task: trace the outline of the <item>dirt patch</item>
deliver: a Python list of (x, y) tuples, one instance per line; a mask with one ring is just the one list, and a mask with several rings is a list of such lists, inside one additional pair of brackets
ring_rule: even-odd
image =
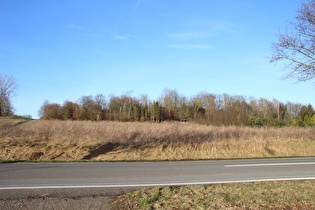
[(40, 157), (44, 155), (44, 153), (42, 152), (35, 152), (31, 153), (31, 155), (29, 156), (29, 160), (36, 160), (40, 158)]
[(26, 209), (38, 210), (47, 209), (92, 209), (90, 210), (99, 209), (111, 209), (110, 203), (113, 199), (113, 197), (107, 196), (99, 196), (77, 197), (51, 197), (43, 195), (44, 196), (40, 196), (32, 198), (32, 197), (28, 198), (12, 200), (0, 200), (0, 209), (17, 209), (15, 210)]

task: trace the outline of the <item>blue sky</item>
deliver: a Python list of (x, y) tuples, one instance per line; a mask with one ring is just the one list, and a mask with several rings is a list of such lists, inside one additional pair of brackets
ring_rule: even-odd
[(66, 0), (0, 0), (0, 73), (15, 76), (19, 86), (12, 101), (18, 115), (30, 114), (37, 119), (38, 110), (45, 100), (62, 104), (66, 99), (74, 101), (83, 96), (102, 94), (108, 96), (112, 94), (119, 95), (132, 91), (132, 96), (147, 94), (153, 100), (160, 96), (164, 88), (171, 88), (188, 97), (195, 95), (202, 91), (218, 94), (242, 95), (246, 97), (265, 98), (270, 100), (274, 98), (284, 103), (288, 101), (315, 105), (314, 83), (308, 82), (296, 84), (294, 80), (283, 80), (282, 63), (270, 64), (266, 57), (271, 56), (271, 42), (277, 41), (276, 33), (284, 28), (288, 21), (293, 19), (301, 2), (297, 0)]

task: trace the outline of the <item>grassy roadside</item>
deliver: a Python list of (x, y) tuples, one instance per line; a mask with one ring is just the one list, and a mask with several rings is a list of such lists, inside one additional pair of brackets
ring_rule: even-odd
[(315, 180), (310, 180), (308, 181), (279, 181), (267, 182), (245, 183), (236, 183), (212, 185), (196, 185), (177, 187), (163, 187), (149, 188), (119, 196), (112, 203), (113, 209), (315, 209)]
[[(300, 157), (315, 156), (315, 129), (294, 127), (280, 128), (219, 127), (184, 123), (140, 123), (57, 121), (39, 120), (28, 123), (23, 119), (6, 119), (0, 118), (0, 162), (31, 161), (35, 162), (84, 161), (146, 161), (179, 160), (226, 159), (249, 158), (294, 157)], [(285, 182), (247, 183), (236, 183), (220, 185), (171, 187), (161, 187), (142, 190), (118, 197), (113, 203), (114, 209), (210, 209), (214, 208), (219, 209), (315, 209), (314, 192), (315, 181), (289, 181)]]
[(257, 158), (280, 157), (306, 157), (315, 155), (315, 128), (288, 127), (284, 128), (261, 128), (239, 127), (221, 127), (200, 125), (188, 123), (133, 123), (111, 122), (69, 121), (38, 120), (27, 123), (22, 119), (0, 119), (0, 160), (5, 161), (13, 161), (17, 160), (28, 161), (145, 161), (172, 160), (191, 160), (214, 159)]

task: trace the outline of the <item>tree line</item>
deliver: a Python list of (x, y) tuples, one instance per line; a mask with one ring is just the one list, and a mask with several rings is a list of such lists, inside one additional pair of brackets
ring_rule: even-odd
[(189, 98), (172, 89), (165, 89), (157, 100), (150, 100), (146, 94), (139, 97), (133, 97), (129, 94), (124, 94), (120, 96), (113, 95), (107, 98), (101, 94), (94, 96), (83, 96), (75, 102), (66, 100), (63, 104), (44, 102), (39, 111), (39, 115), (41, 119), (80, 120), (86, 120), (99, 121), (103, 120), (118, 121), (134, 121), (138, 122), (151, 121), (155, 122), (168, 121), (179, 121), (184, 122), (188, 121), (205, 124), (218, 125), (257, 126), (315, 126), (315, 111), (311, 104), (306, 105), (288, 102), (284, 104), (275, 99), (269, 100), (261, 98), (257, 99), (252, 97), (246, 98), (242, 96), (223, 94), (218, 95), (205, 92), (202, 92)]

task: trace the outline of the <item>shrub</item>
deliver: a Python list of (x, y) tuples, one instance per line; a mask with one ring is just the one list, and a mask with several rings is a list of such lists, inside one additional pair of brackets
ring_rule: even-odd
[(310, 119), (308, 115), (306, 114), (304, 117), (304, 123), (306, 126), (309, 125), (310, 121)]
[(295, 126), (297, 125), (297, 122), (294, 118), (292, 121), (292, 125)]
[(301, 120), (300, 121), (299, 119), (298, 124), (300, 127), (305, 127), (305, 123)]
[(278, 121), (277, 124), (278, 127), (282, 127), (286, 126), (286, 123), (283, 121)]
[(58, 104), (54, 103), (44, 102), (39, 113), (40, 117), (43, 119), (61, 119), (61, 106)]

